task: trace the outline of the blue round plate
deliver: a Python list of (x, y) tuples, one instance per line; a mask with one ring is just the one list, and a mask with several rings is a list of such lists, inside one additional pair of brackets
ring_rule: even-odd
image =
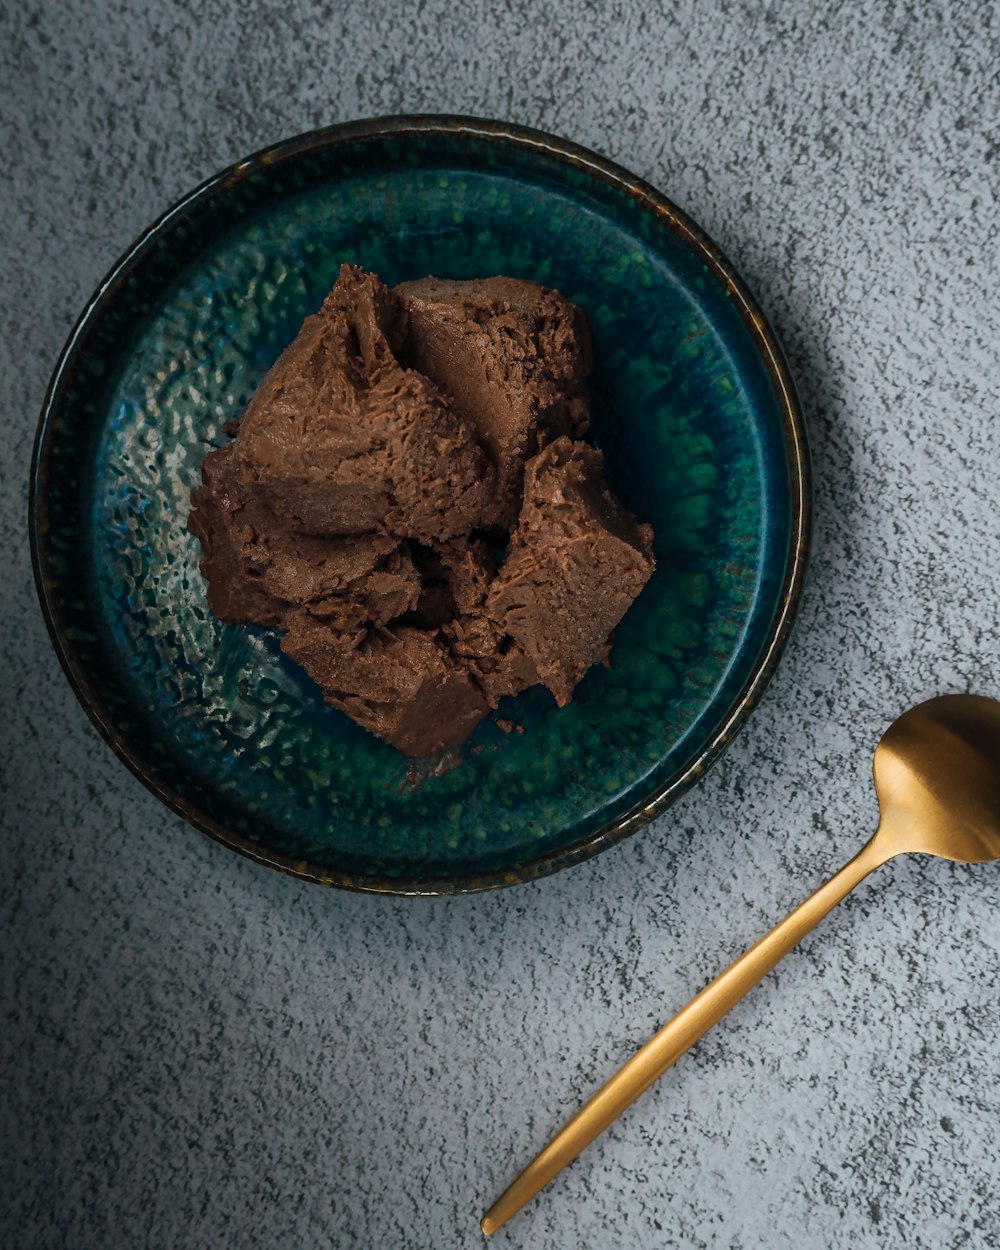
[[(152, 791), (199, 829), (263, 863), (327, 884), (394, 893), (457, 892), (523, 881), (589, 856), (646, 823), (699, 777), (741, 725), (774, 669), (801, 591), (808, 529), (808, 463), (802, 422), (784, 360), (760, 311), (731, 266), (694, 223), (655, 190), (587, 150), (531, 130), (463, 117), (389, 118), (330, 128), (281, 143), (213, 177), (158, 220), (113, 269), (81, 317), (56, 369), (39, 424), (32, 475), (32, 546), (38, 590), (53, 642), (75, 691), (110, 746)], [(655, 530), (658, 570), (617, 631), (611, 667), (592, 670), (564, 710), (540, 687), (507, 702), (498, 715), (520, 727), (504, 734), (493, 717), (453, 757), (414, 764), (331, 709), (268, 631), (220, 625), (207, 610), (197, 542), (186, 530), (190, 494), (203, 460), (307, 315), (318, 307), (345, 260), (375, 271), (389, 284), (429, 274), (456, 279), (511, 274), (558, 288), (586, 311), (594, 337), (593, 430), (619, 497)]]

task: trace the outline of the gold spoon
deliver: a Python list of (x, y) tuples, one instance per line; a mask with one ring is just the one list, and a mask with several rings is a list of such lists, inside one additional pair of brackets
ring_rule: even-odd
[(874, 781), (882, 817), (874, 836), (845, 867), (724, 971), (672, 1019), (590, 1099), (528, 1165), (482, 1218), (481, 1229), (487, 1236), (504, 1224), (591, 1142), (738, 1001), (840, 901), (873, 870), (901, 853), (924, 853), (959, 862), (978, 863), (1000, 859), (1000, 701), (973, 695), (948, 695), (932, 699), (904, 713), (888, 729), (874, 752)]

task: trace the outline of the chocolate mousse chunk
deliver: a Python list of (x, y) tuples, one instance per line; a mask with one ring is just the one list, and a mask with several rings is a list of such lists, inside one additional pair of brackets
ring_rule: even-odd
[(525, 468), (523, 504), (507, 557), (487, 599), (486, 616), (529, 657), (541, 682), (550, 688), (560, 706), (569, 702), (574, 688), (590, 667), (607, 656), (611, 633), (654, 571), (651, 528), (637, 523), (610, 494), (604, 478), (602, 453), (587, 444), (561, 437), (533, 457)]
[(579, 440), (589, 424), (585, 381), (591, 366), (589, 337), (582, 313), (559, 293), (511, 277), (459, 282), (427, 278), (389, 290), (376, 276), (345, 264), (330, 295), (267, 374), (225, 446), (208, 452), (188, 523), (199, 540), (209, 605), (220, 621), (276, 627), (283, 651), (321, 687), (325, 699), (371, 733), (408, 755), (425, 756), (460, 743), (501, 699), (543, 682), (563, 705), (588, 667), (607, 656), (611, 632), (652, 572), (651, 535), (608, 494), (599, 452)]
[(419, 573), (405, 545), (387, 534), (370, 533), (321, 539), (287, 525), (251, 493), (232, 482), (232, 448), (224, 448), (205, 458), (203, 485), (195, 491), (188, 525), (201, 541), (202, 552), (201, 569), (208, 583), (208, 606), (221, 621), (279, 626), (291, 605), (307, 605), (318, 615), (384, 624), (416, 606), (422, 588)]
[(581, 311), (558, 292), (512, 278), (500, 277), (463, 282), (430, 278), (404, 283), (395, 288), (408, 315), (409, 332), (401, 350), (402, 358), (453, 398), (457, 411), (473, 427), (496, 467), (495, 509), (489, 524), (508, 530), (518, 515), (525, 460), (547, 442), (563, 434), (578, 438), (589, 428), (589, 411), (585, 385), (592, 363), (589, 331)]
[(516, 641), (482, 612), (460, 616), (445, 626), (443, 632), (453, 652), (468, 669), (482, 689), (491, 708), (496, 708), (503, 697), (517, 694), (541, 681), (532, 661)]
[(466, 535), (492, 513), (496, 479), (492, 463), (453, 401), (433, 381), (399, 364), (396, 353), (406, 337), (406, 316), (397, 298), (375, 276), (345, 264), (330, 295), (265, 377), (241, 420), (234, 455), (237, 474), (274, 513), (303, 532), (324, 537), (378, 530), (427, 542)]
[(408, 627), (363, 630), (352, 635), (336, 632), (303, 612), (286, 620), (281, 649), (300, 664), (323, 687), (325, 700), (351, 717), (355, 722), (409, 756), (423, 757), (457, 744), (468, 736), (488, 710), (483, 692), (432, 633)]

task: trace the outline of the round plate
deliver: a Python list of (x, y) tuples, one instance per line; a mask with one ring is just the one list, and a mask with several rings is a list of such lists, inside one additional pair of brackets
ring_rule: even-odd
[[(587, 857), (646, 823), (701, 775), (742, 723), (773, 670), (797, 603), (806, 559), (808, 462), (801, 419), (783, 357), (755, 302), (720, 252), (684, 214), (650, 187), (589, 151), (534, 131), (464, 117), (389, 118), (330, 128), (281, 143), (211, 178), (157, 221), (110, 272), (75, 327), (49, 387), (36, 440), (32, 480), (32, 547), (39, 595), (56, 650), (78, 696), (110, 746), (155, 794), (199, 829), (261, 862), (326, 884), (393, 893), (458, 892), (524, 881)], [(498, 715), (518, 728), (505, 734), (493, 716), (454, 755), (414, 764), (322, 702), (318, 688), (280, 652), (273, 632), (220, 625), (209, 613), (187, 516), (200, 465), (306, 316), (319, 306), (345, 260), (373, 270), (390, 284), (427, 274), (464, 279), (505, 273), (556, 287), (585, 310), (594, 338), (593, 434), (605, 452), (611, 484), (632, 512), (654, 527), (658, 570), (617, 631), (610, 666), (593, 669), (564, 710), (540, 687), (507, 702)]]

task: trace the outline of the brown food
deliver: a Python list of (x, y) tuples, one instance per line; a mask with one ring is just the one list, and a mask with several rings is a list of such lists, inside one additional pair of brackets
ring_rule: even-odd
[(494, 509), (487, 522), (507, 530), (517, 520), (525, 460), (552, 438), (565, 434), (580, 438), (590, 426), (585, 381), (591, 370), (590, 335), (581, 311), (558, 293), (510, 277), (464, 282), (428, 278), (402, 284), (396, 290), (409, 317), (409, 332), (402, 349), (402, 358), (453, 398), (459, 410), (469, 420), (496, 469)]
[(589, 425), (585, 383), (592, 361), (583, 313), (557, 292), (509, 277), (458, 283), (428, 278), (389, 290), (375, 276), (345, 264), (333, 291), (268, 373), (240, 421), (234, 442), (207, 454), (188, 523), (201, 545), (210, 608), (222, 621), (278, 627), (283, 650), (319, 683), (327, 700), (374, 734), (413, 757), (456, 745), (505, 696), (543, 682), (563, 705), (589, 667), (608, 655), (611, 632), (653, 571), (650, 531), (627, 514), (606, 489), (600, 453), (579, 439)]
[(325, 689), (327, 702), (343, 711), (363, 727), (410, 756), (425, 756), (465, 739), (489, 710), (484, 695), (473, 679), (432, 632), (404, 626), (391, 630), (376, 628), (345, 635), (303, 612), (287, 617), (281, 647)]
[(638, 525), (613, 497), (604, 482), (601, 453), (587, 444), (562, 438), (540, 451), (526, 466), (522, 507), (505, 561), (488, 594), (485, 616), (524, 652), (561, 707), (569, 702), (575, 687), (591, 666), (608, 656), (611, 633), (647, 581), (652, 569), (652, 531), (648, 525)]

